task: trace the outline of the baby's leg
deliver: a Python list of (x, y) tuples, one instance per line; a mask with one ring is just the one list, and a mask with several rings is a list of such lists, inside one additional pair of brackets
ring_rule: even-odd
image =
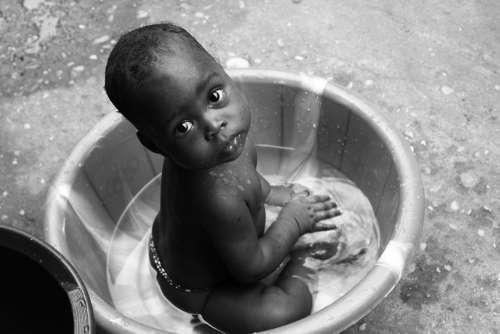
[(232, 333), (249, 333), (277, 327), (300, 319), (310, 314), (312, 307), (312, 298), (310, 290), (313, 281), (312, 272), (303, 266), (302, 260), (292, 259), (286, 266), (274, 285), (268, 286), (261, 283), (246, 285), (240, 285), (232, 284), (218, 287), (209, 295), (202, 314), (204, 319), (219, 329)]

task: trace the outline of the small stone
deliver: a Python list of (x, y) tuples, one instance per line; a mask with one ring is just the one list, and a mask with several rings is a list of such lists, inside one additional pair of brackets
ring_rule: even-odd
[(452, 224), (449, 224), (450, 229), (454, 230), (458, 230), (458, 227), (454, 224), (450, 223)]
[(82, 29), (86, 29), (86, 26), (84, 24), (80, 24), (79, 23), (78, 28), (84, 30)]
[(414, 137), (413, 131), (412, 133), (410, 130), (405, 130), (407, 131), (403, 131), (405, 132), (403, 133), (405, 137), (407, 137), (409, 139), (413, 139)]
[(108, 35), (104, 35), (94, 40), (93, 42), (94, 46), (96, 44), (101, 44), (109, 40), (110, 36)]
[(280, 47), (283, 47), (285, 45), (283, 40), (282, 39), (278, 39), (277, 41), (277, 45)]
[(364, 323), (360, 325), (359, 328), (360, 331), (365, 331), (367, 329), (367, 325), (368, 324)]
[(97, 60), (98, 59), (97, 55), (93, 54), (89, 56), (89, 59), (93, 60)]
[(141, 19), (145, 18), (149, 16), (149, 13), (148, 12), (143, 10), (139, 10), (136, 17), (137, 19)]
[(441, 92), (446, 95), (449, 95), (453, 93), (454, 92), (453, 88), (452, 88), (448, 86), (442, 86), (441, 88)]
[(460, 174), (459, 178), (460, 180), (460, 184), (466, 188), (472, 188), (476, 186), (480, 181), (480, 177), (475, 173), (472, 171), (468, 171), (461, 174)]
[(195, 17), (200, 18), (206, 17), (205, 16), (202, 12), (196, 12), (195, 15)]
[(22, 208), (19, 212), (20, 215), (23, 216), (25, 215), (25, 210), (23, 209)]
[(38, 8), (40, 4), (41, 4), (46, 0), (24, 0), (23, 5), (26, 9), (31, 10)]
[(456, 200), (453, 200), (450, 204), (450, 210), (454, 212), (458, 211), (460, 208), (460, 206)]
[(85, 69), (86, 68), (82, 65), (78, 65), (80, 66), (76, 66), (71, 69), (71, 76), (74, 78), (81, 74)]
[(9, 193), (7, 192), (9, 191), (4, 191), (2, 194), (3, 197), (7, 197)]
[(500, 91), (500, 85), (496, 85), (494, 86), (495, 90)]
[(229, 68), (239, 69), (244, 68), (248, 68), (250, 65), (248, 61), (248, 60), (245, 59), (240, 57), (231, 57), (233, 58), (229, 58), (226, 62), (226, 67)]
[(427, 244), (425, 243), (420, 243), (420, 249), (421, 251), (425, 251), (427, 246)]
[(1, 219), (3, 221), (7, 220), (8, 219), (8, 215), (4, 214), (2, 214)]
[(446, 264), (445, 266), (444, 264), (444, 269), (447, 271), (451, 271), (452, 268), (451, 265)]
[(39, 28), (39, 38), (37, 42), (38, 44), (42, 41), (48, 40), (50, 38), (56, 35), (57, 31), (57, 26), (59, 19), (58, 17), (49, 16), (45, 16), (42, 21)]
[(477, 233), (480, 237), (484, 237), (485, 235), (485, 231), (481, 229), (478, 229)]
[(24, 125), (24, 129), (31, 129), (31, 125), (29, 123), (25, 123)]
[(304, 57), (299, 55), (297, 56), (295, 56), (294, 59), (299, 61), (303, 61), (304, 59)]
[(374, 83), (374, 81), (370, 79), (369, 79), (365, 81), (364, 84), (364, 85), (368, 87), (373, 85)]
[(17, 165), (18, 164), (18, 160), (17, 159), (13, 159), (12, 161), (12, 165)]

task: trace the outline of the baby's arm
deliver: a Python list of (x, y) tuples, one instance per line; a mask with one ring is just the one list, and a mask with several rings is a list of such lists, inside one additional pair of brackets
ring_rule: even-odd
[(332, 217), (338, 214), (335, 208), (335, 204), (328, 200), (328, 196), (314, 196), (292, 200), (281, 212), (277, 220), (267, 231), (264, 235), (259, 238), (253, 220), (246, 204), (240, 197), (219, 195), (212, 197), (208, 212), (204, 213), (205, 218), (203, 225), (217, 253), (234, 279), (241, 282), (255, 282), (265, 277), (273, 271), (288, 254), (300, 235), (311, 231), (315, 222)]

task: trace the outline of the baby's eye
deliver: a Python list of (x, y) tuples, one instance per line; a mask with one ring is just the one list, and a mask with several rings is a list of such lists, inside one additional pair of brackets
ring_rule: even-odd
[(223, 101), (225, 97), (225, 93), (223, 89), (221, 88), (217, 88), (212, 90), (211, 90), (208, 95), (208, 99), (209, 103), (213, 104), (217, 104), (222, 102)]
[(193, 123), (189, 121), (185, 120), (181, 122), (176, 126), (175, 131), (176, 135), (181, 135), (181, 136), (186, 134), (192, 129), (193, 125)]

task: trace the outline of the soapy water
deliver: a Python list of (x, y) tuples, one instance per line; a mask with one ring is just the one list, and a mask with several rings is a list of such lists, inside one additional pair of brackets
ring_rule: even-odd
[[(306, 173), (294, 174), (293, 181), (309, 188), (315, 194), (328, 194), (337, 204), (343, 214), (332, 219), (338, 229), (305, 234), (300, 238), (294, 248), (307, 252), (306, 265), (317, 272), (317, 281), (313, 293), (313, 312), (320, 310), (344, 295), (366, 275), (376, 262), (379, 245), (379, 230), (372, 208), (367, 198), (353, 183), (331, 167), (322, 166), (319, 173), (320, 177), (309, 177)], [(215, 329), (203, 322), (201, 318), (182, 311), (175, 307), (163, 296), (155, 278), (155, 273), (148, 260), (148, 240), (152, 223), (159, 209), (160, 203), (160, 174), (146, 185), (131, 201), (124, 211), (117, 224), (111, 240), (107, 261), (107, 280), (114, 307), (124, 315), (138, 322), (151, 327), (175, 333), (218, 333)], [(266, 206), (266, 228), (274, 221), (279, 213), (280, 207)], [(266, 179), (272, 184), (281, 184), (291, 179), (267, 174)]]

